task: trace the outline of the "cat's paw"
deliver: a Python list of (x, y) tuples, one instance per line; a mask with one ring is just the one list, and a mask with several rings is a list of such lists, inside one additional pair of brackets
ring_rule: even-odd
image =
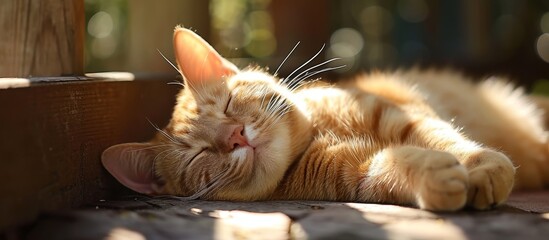
[(492, 208), (503, 203), (508, 197), (513, 187), (514, 181), (515, 169), (511, 162), (504, 154), (489, 150), (485, 150), (470, 157), (473, 159), (468, 160), (469, 178), (469, 187), (467, 201), (467, 205), (476, 209), (483, 210)]
[(439, 211), (452, 211), (460, 209), (464, 207), (467, 199), (468, 179), (468, 175), (466, 170), (452, 154), (439, 151), (426, 151), (423, 158), (423, 163), (419, 173), (418, 192), (417, 202), (420, 208), (425, 209)]

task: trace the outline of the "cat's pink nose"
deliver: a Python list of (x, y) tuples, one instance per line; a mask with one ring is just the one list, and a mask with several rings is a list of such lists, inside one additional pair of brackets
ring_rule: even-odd
[(228, 144), (230, 150), (234, 149), (237, 147), (249, 146), (249, 144), (245, 136), (243, 136), (244, 127), (242, 126), (237, 126), (234, 130), (232, 134), (229, 139)]

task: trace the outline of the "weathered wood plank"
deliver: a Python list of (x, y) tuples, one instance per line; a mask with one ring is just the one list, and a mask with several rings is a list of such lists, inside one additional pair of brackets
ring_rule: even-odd
[[(325, 202), (313, 201), (273, 201), (253, 202), (160, 200), (134, 196), (124, 200), (108, 200), (95, 203), (92, 209), (72, 210), (46, 215), (24, 231), (13, 231), (13, 239), (43, 239), (45, 235), (49, 239), (112, 239), (121, 236), (131, 239), (481, 239), (485, 240), (500, 239), (547, 239), (549, 232), (549, 221), (546, 214), (526, 212), (509, 206), (503, 206), (490, 211), (462, 211), (454, 213), (436, 213), (402, 206), (360, 203)], [(549, 201), (549, 192), (535, 194), (541, 200)]]
[(43, 0), (39, 1), (29, 0), (3, 0), (0, 9), (0, 29), (2, 29), (0, 45), (0, 77), (56, 76), (69, 75), (82, 75), (83, 71), (84, 16), (84, 4), (82, 0)]
[(155, 81), (151, 80), (121, 81), (85, 81), (65, 83), (43, 84), (22, 88), (0, 89), (0, 174), (2, 181), (0, 185), (0, 229), (19, 224), (33, 219), (39, 212), (72, 207), (103, 198), (121, 189), (102, 167), (100, 163), (101, 152), (112, 144), (130, 141), (144, 141), (151, 137), (155, 131), (147, 119), (160, 126), (166, 123), (172, 110), (178, 87), (166, 84), (169, 80)]

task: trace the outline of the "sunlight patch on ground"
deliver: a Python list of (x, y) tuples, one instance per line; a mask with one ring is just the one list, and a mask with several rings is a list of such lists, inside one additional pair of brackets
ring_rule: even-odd
[(104, 239), (109, 240), (145, 240), (146, 238), (141, 233), (124, 228), (117, 227), (117, 228), (112, 229), (108, 236)]
[(388, 239), (400, 239), (405, 236), (415, 238), (415, 237), (422, 238), (436, 239), (445, 236), (451, 236), (455, 239), (467, 239), (466, 235), (461, 228), (452, 222), (445, 220), (440, 216), (435, 213), (412, 208), (390, 205), (367, 204), (347, 203), (345, 205), (361, 212), (363, 217), (366, 221), (381, 225), (386, 232)]
[[(266, 238), (273, 239), (283, 239), (287, 237), (288, 229), (291, 223), (291, 221), (289, 217), (281, 213), (257, 213), (242, 211), (215, 211), (214, 216), (219, 218), (215, 221), (214, 230), (214, 239), (225, 239), (233, 237), (238, 239), (244, 237), (250, 239), (262, 239)], [(264, 235), (268, 232), (268, 236)]]

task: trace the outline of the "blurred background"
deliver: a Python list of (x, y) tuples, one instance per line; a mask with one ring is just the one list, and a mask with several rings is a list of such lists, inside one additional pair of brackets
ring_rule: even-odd
[(158, 73), (177, 74), (160, 56), (160, 51), (173, 61), (171, 40), (173, 27), (178, 24), (192, 29), (209, 41), (220, 53), (241, 67), (254, 63), (267, 67), (273, 72), (296, 44), (300, 42), (299, 46), (280, 70), (280, 76), (284, 77), (312, 56), (326, 43), (325, 49), (313, 63), (336, 57), (342, 58), (331, 66), (347, 65), (332, 72), (327, 77), (343, 77), (362, 71), (377, 69), (388, 70), (411, 66), (428, 67), (451, 67), (474, 77), (497, 75), (506, 76), (533, 91), (549, 93), (549, 0), (444, 0), (344, 0), (332, 1), (310, 0), (211, 0), (207, 1), (177, 0), (148, 1), (144, 0), (85, 0), (86, 20), (86, 41), (85, 68), (87, 72), (110, 71), (127, 71), (139, 73)]

